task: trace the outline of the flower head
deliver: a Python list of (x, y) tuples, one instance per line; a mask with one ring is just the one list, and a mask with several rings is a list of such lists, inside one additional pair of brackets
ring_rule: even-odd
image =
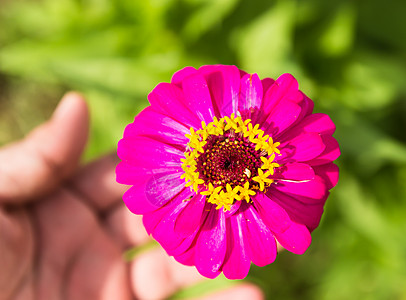
[(252, 263), (263, 267), (276, 259), (278, 241), (287, 250), (297, 254), (305, 253), (310, 244), (312, 231), (318, 226), (329, 191), (338, 181), (338, 168), (333, 162), (340, 154), (338, 144), (332, 136), (336, 127), (327, 115), (313, 112), (313, 102), (298, 89), (298, 83), (292, 75), (284, 74), (275, 81), (268, 78), (262, 80), (255, 74), (247, 74), (233, 66), (202, 66), (198, 70), (188, 67), (175, 73), (170, 83), (160, 83), (149, 95), (150, 106), (143, 110), (125, 130), (124, 135), (118, 146), (118, 154), (122, 161), (116, 168), (117, 182), (133, 186), (123, 195), (124, 202), (133, 213), (142, 215), (146, 230), (178, 261), (187, 265), (194, 265), (203, 276), (213, 278), (222, 272), (229, 279), (245, 278)]

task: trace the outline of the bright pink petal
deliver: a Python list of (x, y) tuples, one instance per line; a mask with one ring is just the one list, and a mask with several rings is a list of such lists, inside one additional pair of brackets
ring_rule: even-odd
[(281, 245), (287, 250), (295, 254), (301, 255), (307, 250), (311, 243), (311, 236), (309, 231), (305, 225), (299, 224), (292, 221), (291, 224), (287, 230), (281, 233), (275, 233), (276, 238)]
[(197, 73), (197, 70), (193, 67), (188, 66), (174, 73), (171, 80), (171, 83), (174, 84), (178, 85), (180, 87), (182, 86), (182, 82), (185, 78), (189, 76)]
[(319, 113), (309, 115), (302, 120), (297, 125), (290, 129), (285, 132), (280, 138), (281, 142), (287, 141), (307, 132), (314, 132), (319, 133), (322, 135), (332, 135), (335, 131), (336, 127), (328, 115)]
[(149, 138), (137, 136), (130, 139), (121, 139), (118, 144), (117, 152), (120, 159), (132, 165), (148, 168), (160, 168), (164, 167), (168, 168), (175, 167), (180, 167), (181, 163), (180, 159), (185, 157), (184, 156), (183, 152), (166, 144), (158, 142)]
[(229, 116), (233, 113), (237, 113), (239, 90), (240, 92), (240, 73), (237, 67), (233, 66), (215, 65), (201, 66), (199, 70), (204, 76), (207, 82), (216, 112), (217, 117)]
[(261, 100), (261, 104), (260, 108), (255, 110), (251, 111), (251, 116), (246, 116), (242, 115), (243, 119), (245, 119), (250, 118), (254, 124), (262, 124), (262, 122), (266, 120), (267, 116), (268, 115), (264, 114), (263, 109), (264, 96), (267, 92), (270, 87), (274, 84), (275, 80), (274, 80), (270, 78), (265, 78), (261, 80), (262, 86), (262, 94), (263, 96)]
[(247, 74), (249, 74), (243, 70), (239, 70), (240, 76), (241, 78), (245, 76)]
[(154, 230), (152, 234), (155, 239), (159, 242), (164, 249), (173, 249), (179, 246), (183, 241), (184, 237), (178, 234), (174, 230), (175, 222), (180, 214), (183, 210), (187, 203), (186, 201), (182, 201), (177, 205), (173, 207), (171, 212), (161, 220)]
[(309, 199), (306, 203), (319, 203), (320, 199), (324, 199), (326, 195), (327, 191), (326, 185), (323, 179), (316, 175), (314, 179), (309, 181), (301, 182), (291, 182), (279, 181), (271, 186), (281, 192), (293, 197), (297, 198), (298, 197), (303, 197)]
[(299, 162), (308, 161), (319, 156), (325, 149), (326, 147), (322, 139), (318, 133), (306, 133), (300, 135), (287, 143), (281, 145), (279, 149), (280, 149), (281, 154), (276, 157), (277, 161), (297, 161)]
[(196, 244), (196, 254), (195, 259), (196, 267), (200, 274), (209, 278), (214, 278), (219, 275), (221, 266), (222, 266), (226, 251), (226, 224), (223, 210), (217, 210), (212, 208), (202, 228)]
[(300, 96), (301, 99), (304, 96), (299, 95), (298, 84), (295, 78), (290, 74), (283, 74), (275, 81), (273, 85), (269, 87), (265, 95), (263, 100), (261, 109), (264, 115), (267, 117), (277, 104), (284, 98), (289, 100), (296, 99)]
[(300, 121), (306, 117), (312, 114), (314, 106), (314, 102), (309, 98), (302, 92), (299, 90), (297, 94), (292, 98), (291, 96), (290, 100), (296, 103), (301, 107), (301, 111), (298, 117), (298, 121)]
[(210, 123), (215, 115), (211, 98), (210, 92), (208, 88), (207, 83), (204, 77), (201, 74), (197, 73), (184, 78), (182, 82), (182, 87), (185, 97), (185, 103), (189, 110), (194, 112), (194, 114), (198, 117), (200, 121), (205, 121), (206, 124)]
[[(156, 210), (165, 205), (177, 195), (181, 192), (185, 184), (184, 180), (179, 178), (178, 174), (168, 173), (162, 173), (156, 175), (144, 178), (135, 184), (123, 194), (123, 200), (129, 210), (135, 214), (144, 214)], [(189, 197), (191, 194), (185, 193)]]
[(273, 233), (278, 232), (282, 232), (288, 228), (290, 224), (290, 219), (288, 215), (284, 209), (266, 196), (262, 193), (257, 193), (253, 198), (254, 204), (259, 214), (264, 222)]
[(262, 128), (264, 128), (265, 133), (271, 136), (276, 137), (282, 133), (296, 122), (299, 115), (301, 111), (301, 107), (297, 104), (292, 101), (285, 100), (287, 101), (280, 101), (271, 112), (263, 125), (262, 123)]
[[(175, 248), (171, 249), (166, 249), (168, 255), (175, 256), (181, 255), (186, 252), (187, 252), (191, 249), (189, 248), (194, 248), (196, 244), (197, 235), (199, 234), (201, 228), (197, 228), (195, 231), (188, 236), (184, 238), (181, 244)], [(208, 214), (208, 212), (203, 212), (203, 214), (201, 218), (201, 220), (205, 220)]]
[(248, 250), (248, 246), (246, 243), (246, 237), (244, 237), (245, 230), (244, 229), (246, 226), (244, 216), (240, 213), (226, 219), (228, 236), (227, 234), (227, 252), (223, 267), (223, 272), (226, 278), (231, 279), (242, 279), (246, 277), (249, 271), (250, 267), (250, 262)]
[(270, 78), (265, 78), (261, 80), (263, 88), (263, 95), (265, 95), (268, 89), (274, 84), (275, 80), (274, 80)]
[[(302, 110), (301, 109), (301, 114), (298, 119), (302, 119), (307, 116), (311, 114), (312, 114), (314, 106), (314, 102), (302, 92), (300, 91), (299, 91), (301, 95), (302, 99), (298, 102), (297, 103), (301, 106)], [(298, 99), (300, 99), (300, 97), (295, 98)]]
[(316, 174), (320, 176), (325, 181), (327, 189), (329, 189), (329, 190), (334, 187), (337, 183), (339, 178), (339, 170), (338, 166), (333, 163), (329, 163), (327, 164), (318, 166), (314, 166), (313, 168)]
[(186, 102), (185, 97), (181, 89), (177, 86), (173, 84), (167, 83), (161, 83), (156, 86), (148, 96), (149, 101), (154, 110), (170, 117), (173, 119), (178, 121), (183, 124), (187, 127), (200, 128), (201, 125), (199, 120), (193, 110), (188, 109)]
[(125, 129), (124, 134), (124, 138), (132, 138), (136, 136), (145, 136), (160, 142), (175, 146), (184, 150), (188, 140), (184, 135), (190, 133), (189, 129), (180, 123), (167, 116), (153, 110), (152, 107), (147, 107), (135, 118), (134, 122), (128, 125)]
[(246, 205), (245, 204), (246, 208), (243, 213), (246, 220), (246, 227), (244, 235), (248, 244), (251, 261), (258, 266), (263, 266), (267, 265), (271, 263), (276, 259), (277, 251), (275, 238), (271, 232), (259, 216), (255, 209), (250, 205)]
[(287, 164), (280, 167), (276, 169), (274, 176), (272, 176), (272, 178), (277, 179), (288, 181), (302, 181), (313, 180), (315, 176), (315, 175), (314, 171), (312, 167), (306, 164), (302, 163), (290, 163), (292, 164)]
[(323, 209), (326, 198), (318, 199), (319, 203), (304, 203), (293, 197), (281, 192), (276, 189), (270, 188), (267, 193), (268, 197), (285, 209), (289, 216), (291, 220), (299, 224), (303, 224), (307, 226), (311, 231), (315, 229), (319, 224), (323, 211)]
[(190, 247), (187, 251), (181, 254), (174, 256), (174, 259), (180, 263), (187, 266), (194, 266), (195, 264), (195, 255), (196, 251), (195, 247)]
[[(124, 161), (120, 161), (120, 162), (116, 167), (116, 181), (121, 184), (132, 185), (145, 178), (145, 174), (149, 173), (152, 174), (150, 169), (148, 168), (149, 169), (142, 168), (135, 166), (129, 164)], [(161, 173), (166, 173), (170, 172), (170, 169), (166, 168), (165, 167), (164, 172), (158, 172)], [(173, 169), (176, 171), (177, 168)]]
[(259, 109), (261, 106), (263, 95), (263, 90), (262, 83), (257, 74), (246, 74), (241, 80), (241, 90), (238, 105), (238, 110), (242, 113), (240, 114), (246, 115), (247, 118), (251, 118), (251, 110)]
[(325, 114), (321, 113), (317, 113), (310, 115), (303, 119), (300, 125), (301, 129), (306, 132), (316, 132), (327, 135), (331, 135), (335, 132), (336, 128), (335, 124), (334, 124), (329, 116)]
[(143, 224), (145, 228), (147, 233), (150, 235), (162, 219), (162, 218), (168, 214), (171, 210), (165, 207), (163, 207), (153, 212), (147, 213), (143, 216)]
[(229, 210), (224, 213), (226, 218), (228, 218), (230, 216), (234, 215), (240, 208), (242, 201), (235, 201), (234, 204), (231, 205), (230, 210)]
[(194, 197), (188, 201), (187, 205), (179, 215), (176, 221), (174, 229), (177, 233), (183, 236), (188, 236), (192, 234), (200, 225), (202, 221), (201, 218), (203, 214), (203, 210), (205, 206), (206, 200), (205, 202), (206, 197), (199, 194)]
[(173, 208), (180, 204), (183, 200), (184, 199), (190, 197), (191, 193), (190, 189), (184, 189), (184, 190), (175, 197), (174, 197), (170, 203), (170, 205), (166, 205), (154, 211), (144, 214), (143, 219), (143, 223), (146, 230), (148, 234), (152, 234), (156, 227), (161, 221), (165, 217), (172, 212)]
[(185, 238), (183, 238), (179, 245), (173, 248), (165, 248), (166, 251), (168, 255), (176, 257), (177, 256), (184, 254), (184, 253), (189, 251), (189, 249), (196, 238), (197, 232), (197, 231), (191, 235)]
[(326, 164), (331, 162), (335, 160), (339, 157), (341, 153), (338, 142), (337, 141), (334, 137), (327, 135), (322, 135), (321, 137), (323, 141), (323, 142), (326, 146), (325, 150), (317, 157), (313, 159), (312, 159), (308, 162), (313, 166)]

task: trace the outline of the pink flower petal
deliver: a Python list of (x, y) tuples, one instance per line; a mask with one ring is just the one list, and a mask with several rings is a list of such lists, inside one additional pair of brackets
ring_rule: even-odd
[(263, 90), (262, 83), (257, 74), (246, 74), (241, 80), (241, 90), (238, 105), (238, 110), (248, 118), (251, 118), (251, 110), (259, 109), (261, 106), (263, 95)]
[(185, 103), (189, 110), (193, 111), (200, 121), (205, 121), (206, 124), (210, 123), (215, 115), (211, 98), (210, 92), (208, 88), (207, 83), (203, 76), (198, 73), (185, 77), (182, 83), (182, 87), (185, 97)]
[(292, 101), (285, 100), (287, 101), (280, 101), (271, 112), (266, 121), (262, 124), (262, 128), (264, 128), (265, 133), (271, 136), (276, 137), (282, 133), (296, 122), (299, 115), (301, 111), (301, 107), (297, 104)]
[(183, 124), (188, 128), (192, 127), (195, 128), (200, 128), (201, 122), (195, 114), (193, 110), (189, 110), (187, 106), (185, 101), (185, 97), (181, 89), (177, 86), (173, 84), (165, 83), (161, 83), (156, 86), (148, 96), (149, 101), (154, 110), (168, 116), (177, 121)]
[(238, 212), (239, 212), (239, 211), (242, 201), (236, 201), (231, 205), (230, 210), (229, 210), (224, 213), (226, 218), (228, 218), (228, 217), (233, 215)]
[(216, 112), (217, 117), (229, 116), (233, 113), (237, 113), (238, 99), (240, 88), (240, 71), (234, 66), (215, 65), (211, 66), (201, 66), (199, 70), (204, 76), (207, 82)]
[(306, 133), (300, 135), (294, 139), (280, 146), (280, 155), (276, 156), (276, 160), (279, 162), (290, 161), (292, 162), (296, 161), (301, 162), (308, 161), (317, 157), (324, 151), (326, 147), (322, 139), (318, 133)]
[[(162, 173), (156, 175), (144, 178), (135, 184), (123, 194), (123, 200), (129, 210), (135, 214), (144, 214), (156, 210), (165, 205), (173, 198), (180, 193), (185, 185), (184, 180), (181, 180), (177, 174), (169, 173)], [(189, 193), (185, 193), (187, 197), (191, 197)]]
[(226, 219), (227, 229), (228, 234), (227, 237), (227, 252), (223, 267), (223, 272), (226, 278), (231, 279), (242, 279), (246, 277), (249, 271), (250, 267), (250, 261), (248, 251), (248, 246), (245, 241), (246, 237), (244, 237), (245, 230), (244, 229), (246, 226), (245, 221), (241, 213)]
[(187, 202), (183, 201), (177, 205), (172, 207), (172, 211), (161, 220), (154, 230), (152, 234), (155, 239), (162, 245), (162, 247), (168, 250), (173, 249), (179, 246), (184, 240), (184, 236), (177, 234), (174, 230), (175, 222), (182, 211), (187, 204)]
[(132, 138), (136, 136), (144, 136), (176, 147), (180, 147), (184, 152), (188, 140), (184, 135), (190, 133), (190, 129), (169, 117), (155, 111), (151, 107), (147, 107), (135, 118), (134, 122), (127, 126), (124, 132), (124, 138)]
[(329, 135), (331, 135), (335, 132), (336, 128), (335, 124), (334, 124), (329, 116), (325, 114), (321, 113), (316, 113), (306, 117), (301, 123), (300, 126), (305, 132), (318, 132), (322, 134)]
[(187, 266), (194, 266), (195, 264), (195, 259), (196, 249), (195, 247), (191, 247), (189, 250), (181, 254), (174, 256), (174, 259), (180, 263)]
[(291, 224), (287, 230), (281, 233), (275, 233), (276, 238), (281, 245), (287, 250), (295, 254), (301, 255), (307, 250), (311, 243), (311, 236), (309, 231), (305, 225), (299, 224), (292, 221)]
[(243, 213), (246, 220), (246, 227), (244, 233), (245, 238), (248, 242), (250, 256), (251, 260), (255, 265), (259, 266), (263, 266), (267, 265), (271, 263), (276, 259), (277, 251), (275, 238), (271, 232), (261, 219), (256, 211), (253, 207), (249, 205), (245, 205), (246, 208)]
[(196, 254), (195, 259), (196, 267), (200, 274), (209, 278), (214, 278), (219, 275), (226, 251), (226, 224), (223, 210), (212, 209), (209, 214), (202, 228), (196, 244)]
[(276, 189), (270, 188), (267, 193), (267, 196), (282, 207), (283, 207), (288, 214), (291, 220), (299, 224), (303, 224), (307, 226), (311, 231), (315, 229), (319, 224), (323, 211), (324, 204), (326, 199), (325, 197), (317, 200), (320, 202), (304, 203), (297, 199), (284, 193), (282, 193)]
[(261, 193), (257, 193), (253, 198), (254, 204), (259, 214), (264, 222), (273, 233), (278, 232), (282, 232), (288, 228), (290, 224), (290, 219), (288, 215), (284, 209), (269, 198), (265, 194)]
[(203, 210), (205, 206), (206, 200), (206, 196), (198, 194), (191, 199), (187, 201), (187, 205), (179, 215), (175, 223), (174, 229), (179, 235), (186, 236), (190, 235), (198, 228), (202, 221), (201, 218), (203, 215)]
[[(147, 172), (151, 172), (150, 169), (141, 168), (140, 167), (136, 167), (127, 163), (124, 161), (120, 161), (120, 162), (116, 167), (116, 181), (121, 184), (123, 184), (130, 185), (135, 184), (140, 180), (144, 179), (145, 175)], [(164, 172), (168, 172), (170, 169), (165, 168)], [(141, 169), (141, 172), (139, 172), (140, 170)], [(142, 171), (145, 170), (144, 172)]]
[(268, 116), (269, 114), (274, 108), (283, 98), (290, 99), (290, 100), (295, 99), (299, 96), (302, 98), (298, 93), (298, 84), (295, 78), (290, 74), (283, 74), (275, 81), (273, 85), (269, 87), (269, 88), (266, 92), (263, 100), (261, 109), (264, 116)]
[(315, 174), (313, 168), (306, 164), (302, 163), (290, 163), (292, 164), (287, 164), (280, 167), (276, 169), (274, 176), (271, 178), (290, 181), (302, 181), (313, 180), (315, 176)]
[(136, 136), (136, 137), (129, 139), (124, 138), (119, 141), (117, 152), (120, 159), (132, 165), (148, 168), (163, 168), (161, 167), (169, 168), (174, 167), (180, 168), (181, 164), (180, 158), (184, 158), (183, 152), (170, 146), (145, 137)]
[(313, 168), (316, 174), (320, 176), (324, 181), (326, 184), (327, 189), (329, 190), (334, 187), (337, 183), (339, 178), (339, 170), (338, 166), (333, 163), (329, 163), (324, 165), (314, 166)]
[[(175, 257), (189, 251), (190, 249), (195, 247), (197, 236), (201, 228), (197, 228), (192, 234), (183, 239), (182, 243), (177, 247), (172, 249), (166, 249), (168, 255), (174, 256)], [(208, 213), (207, 212), (203, 212), (202, 221), (206, 218)]]
[(270, 78), (265, 78), (261, 80), (263, 88), (263, 95), (265, 95), (268, 89), (274, 84), (275, 80), (274, 80)]
[(317, 157), (313, 159), (312, 159), (308, 162), (313, 166), (326, 164), (331, 162), (339, 157), (341, 153), (338, 142), (337, 141), (334, 137), (327, 135), (322, 135), (321, 137), (323, 141), (323, 142), (326, 146), (325, 150)]
[[(318, 203), (320, 200), (325, 198), (327, 189), (324, 180), (320, 177), (316, 175), (314, 179), (309, 181), (301, 182), (291, 182), (279, 181), (271, 186), (281, 192), (286, 194), (295, 198), (299, 196), (301, 197), (308, 198), (310, 202), (308, 203)], [(313, 199), (313, 201), (310, 200)]]
[(189, 76), (197, 73), (197, 70), (193, 67), (188, 66), (174, 73), (171, 80), (171, 83), (176, 85), (180, 87), (182, 86), (182, 82), (185, 78)]
[(156, 227), (161, 221), (161, 220), (169, 214), (170, 214), (173, 209), (173, 207), (175, 207), (181, 203), (185, 198), (190, 197), (191, 193), (190, 189), (184, 189), (181, 193), (172, 199), (170, 205), (166, 205), (160, 208), (155, 211), (144, 214), (143, 219), (143, 223), (146, 230), (148, 234), (152, 234)]
[(259, 109), (255, 109), (250, 112), (250, 117), (249, 115), (245, 116), (244, 114), (242, 115), (243, 119), (247, 119), (249, 118), (251, 119), (253, 124), (261, 124), (266, 120), (267, 116), (263, 112), (263, 108), (264, 96), (267, 92), (270, 87), (274, 84), (275, 80), (274, 80), (270, 78), (265, 78), (261, 80), (262, 88), (262, 94), (263, 96), (261, 100), (261, 105)]
[(280, 138), (281, 142), (287, 141), (307, 132), (314, 132), (319, 133), (323, 135), (330, 135), (334, 133), (336, 128), (334, 124), (328, 115), (319, 113), (309, 115), (302, 120), (294, 127), (286, 131)]
[(301, 120), (312, 113), (313, 112), (314, 104), (312, 100), (306, 96), (303, 92), (299, 91), (299, 92), (301, 96), (296, 97), (297, 100), (300, 100), (296, 102), (301, 106), (301, 113), (298, 119)]

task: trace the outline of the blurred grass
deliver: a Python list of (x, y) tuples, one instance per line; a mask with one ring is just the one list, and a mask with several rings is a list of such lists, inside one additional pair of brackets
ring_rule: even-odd
[[(313, 233), (314, 241), (309, 251), (302, 257), (283, 252), (274, 264), (263, 268), (253, 268), (248, 279), (261, 284), (270, 299), (406, 299), (406, 30), (404, 21), (406, 2), (399, 0), (380, 1), (296, 0), (271, 1), (213, 0), (3, 0), (0, 4), (0, 145), (19, 138), (48, 117), (64, 92), (73, 89), (81, 91), (88, 99), (92, 116), (91, 138), (86, 154), (87, 160), (114, 149), (125, 125), (147, 104), (146, 95), (159, 81), (168, 81), (173, 72), (187, 65), (197, 66), (214, 63), (234, 64), (249, 72), (257, 72), (262, 77), (276, 77), (285, 72), (292, 72), (298, 79), (302, 90), (315, 100), (316, 111), (328, 113), (337, 124), (337, 137), (343, 151), (340, 159), (341, 179), (327, 203), (321, 226)], [(177, 296), (199, 294), (198, 289)]]

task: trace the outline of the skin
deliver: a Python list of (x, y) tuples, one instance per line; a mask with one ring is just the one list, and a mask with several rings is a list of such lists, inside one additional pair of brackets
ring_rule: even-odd
[[(82, 167), (78, 164), (88, 137), (89, 119), (88, 109), (83, 97), (76, 93), (69, 93), (64, 97), (50, 120), (32, 131), (26, 138), (0, 149), (0, 300), (61, 299), (121, 299), (163, 299), (182, 289), (205, 279), (194, 268), (184, 266), (176, 262), (159, 247), (154, 248), (139, 255), (130, 263), (123, 261), (122, 254), (128, 247), (140, 246), (151, 240), (143, 228), (141, 217), (131, 214), (122, 203), (121, 197), (126, 188), (115, 182), (114, 168), (118, 161), (115, 155), (108, 155)], [(259, 288), (247, 283), (241, 283), (229, 288), (198, 299), (263, 299), (263, 294)]]

